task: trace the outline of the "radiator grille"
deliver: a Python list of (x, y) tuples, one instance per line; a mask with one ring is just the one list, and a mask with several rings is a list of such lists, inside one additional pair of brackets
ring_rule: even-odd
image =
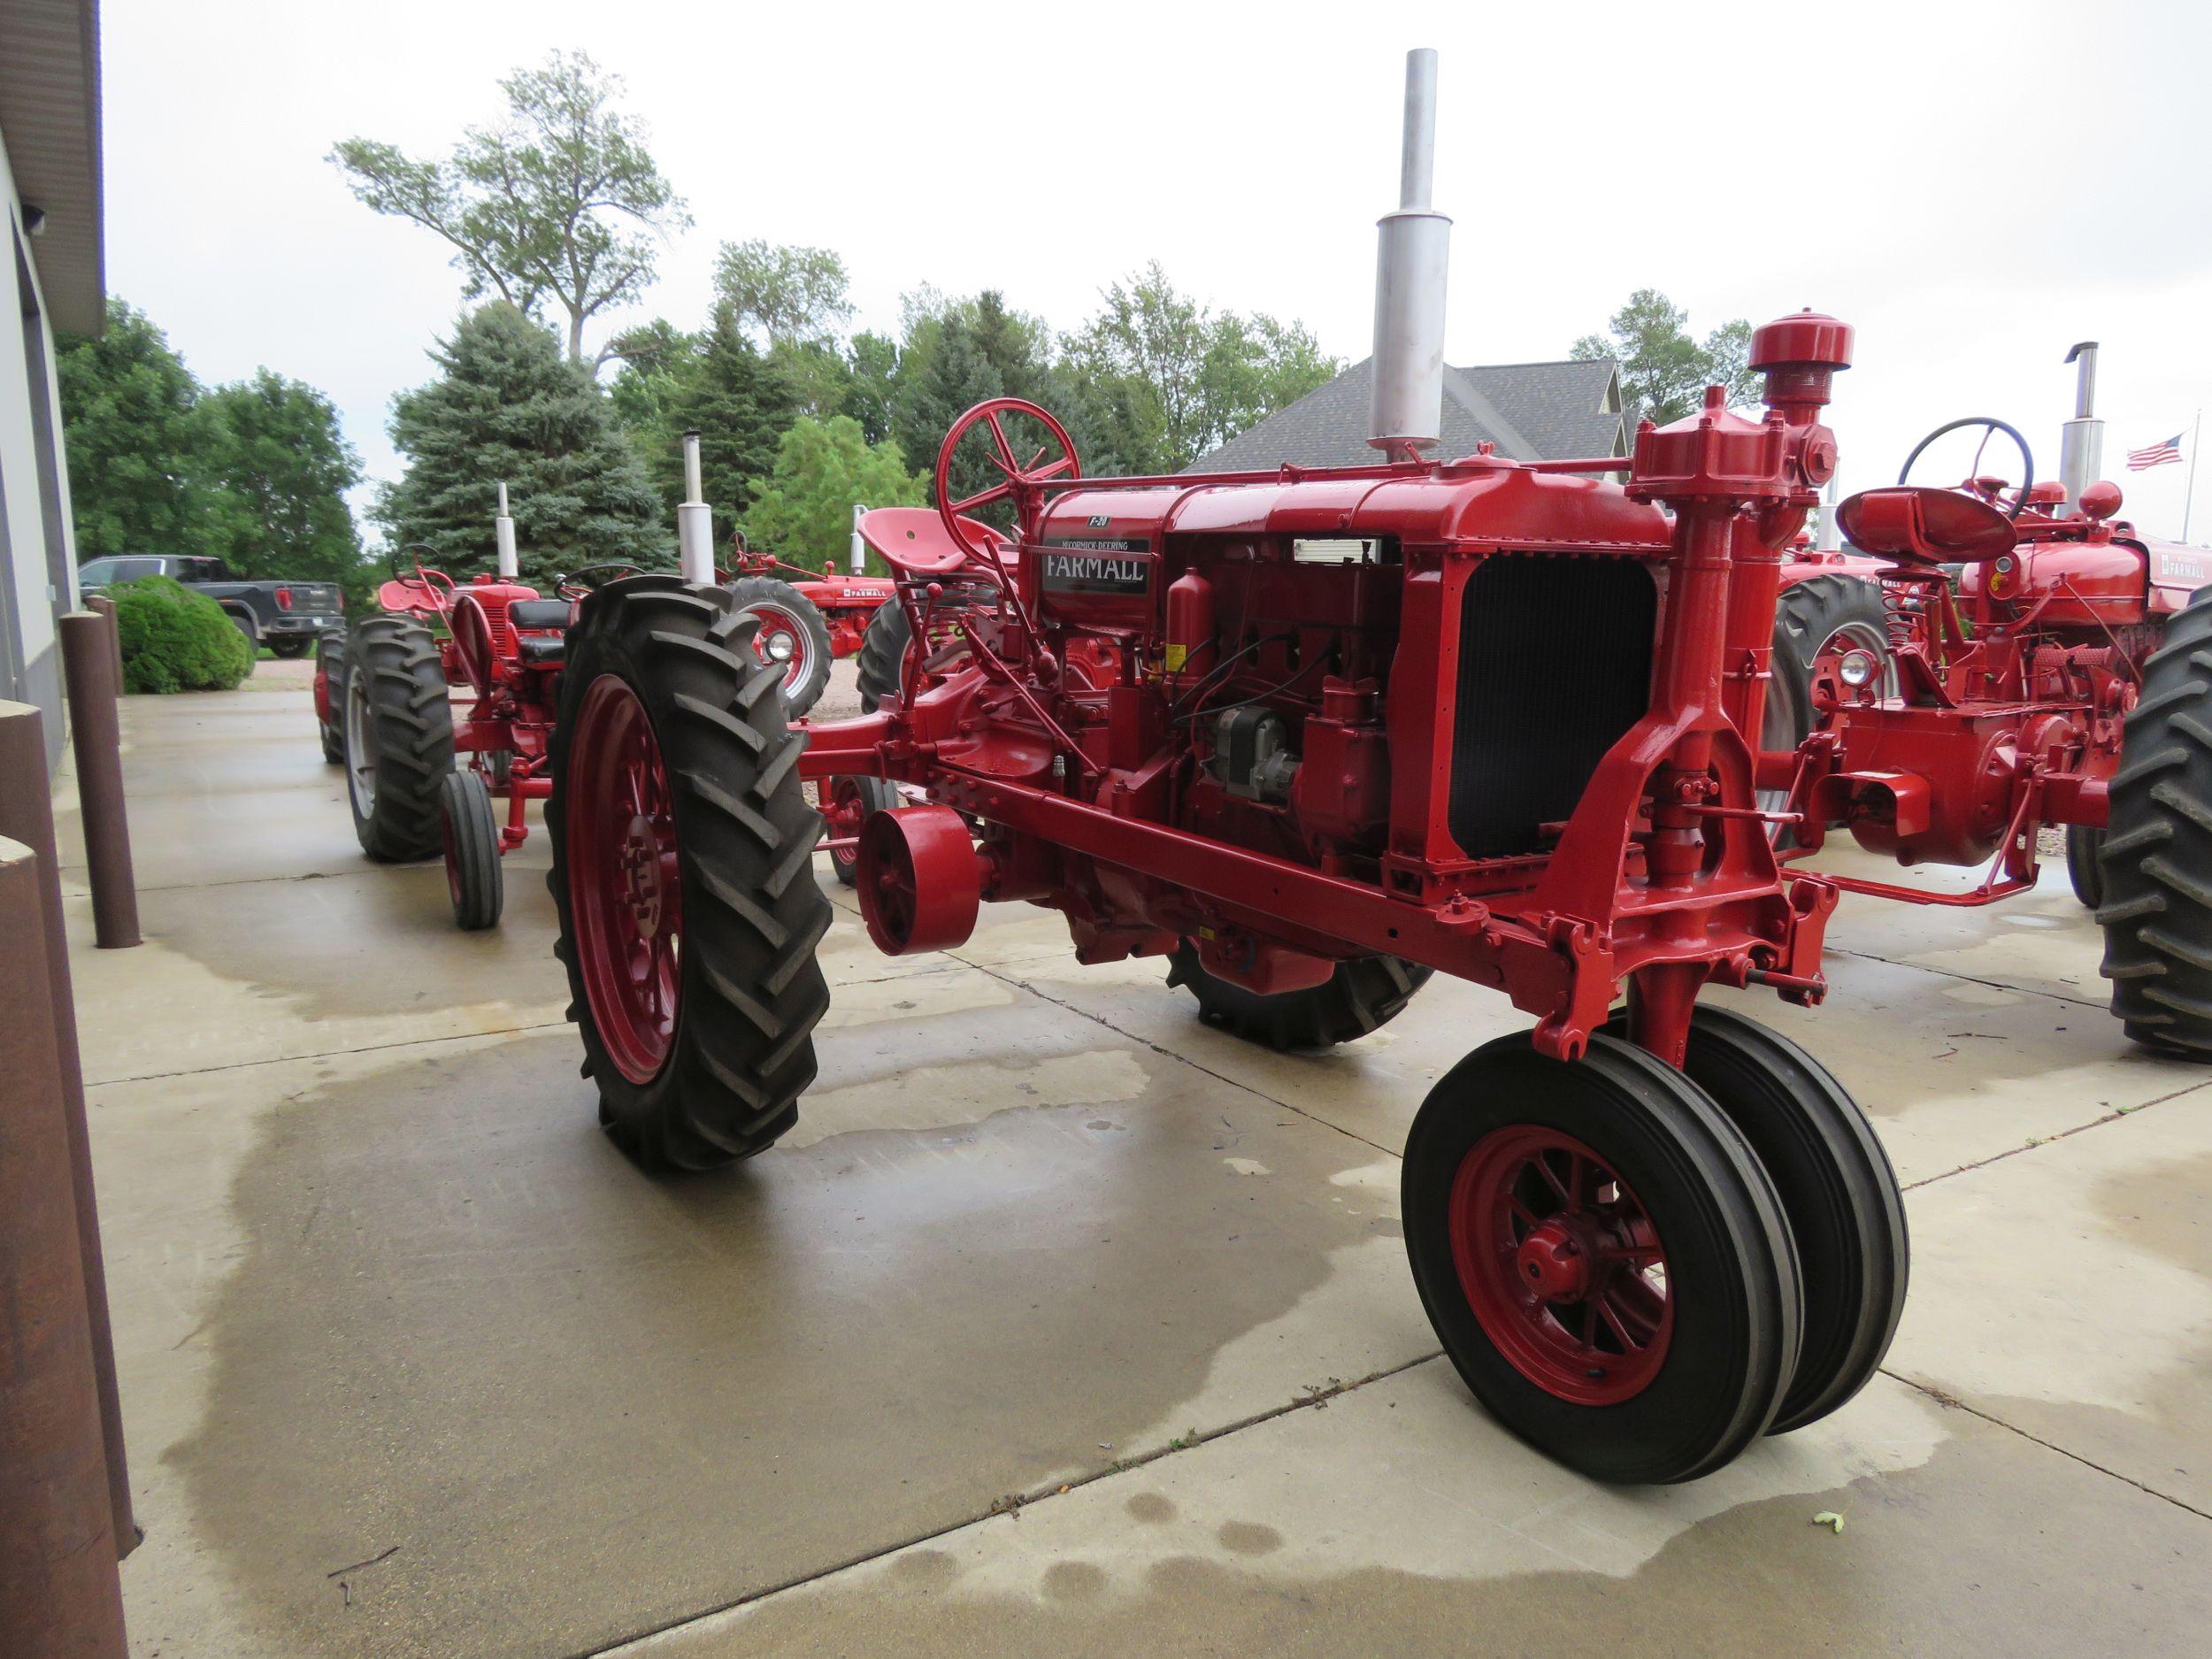
[(1650, 572), (1638, 560), (1502, 556), (1486, 559), (1470, 579), (1463, 598), (1448, 822), (1454, 839), (1470, 856), (1494, 857), (1539, 850), (1539, 826), (1570, 817), (1597, 762), (1647, 708), (1657, 592)]

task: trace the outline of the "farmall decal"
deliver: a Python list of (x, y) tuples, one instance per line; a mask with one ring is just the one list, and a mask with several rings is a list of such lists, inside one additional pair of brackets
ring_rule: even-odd
[(2154, 549), (2152, 555), (2152, 580), (2156, 585), (2172, 587), (2194, 587), (2212, 581), (2212, 559), (2202, 556)]
[(1141, 596), (1148, 593), (1153, 564), (1146, 538), (1057, 538), (1046, 542), (1041, 588), (1048, 593)]

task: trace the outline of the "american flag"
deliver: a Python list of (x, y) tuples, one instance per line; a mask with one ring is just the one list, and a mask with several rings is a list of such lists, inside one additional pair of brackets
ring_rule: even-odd
[(2127, 463), (2130, 471), (2139, 471), (2161, 465), (2181, 462), (2182, 457), (2179, 447), (2181, 434), (2177, 432), (2170, 439), (2128, 453)]

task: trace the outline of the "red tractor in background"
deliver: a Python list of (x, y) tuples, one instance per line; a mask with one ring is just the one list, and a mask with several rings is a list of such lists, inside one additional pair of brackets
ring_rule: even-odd
[[(495, 926), (504, 903), (500, 857), (526, 840), (526, 803), (547, 795), (546, 749), (557, 702), (563, 634), (577, 600), (599, 580), (639, 573), (633, 564), (598, 565), (558, 581), (554, 599), (510, 578), (480, 573), (465, 586), (420, 564), (380, 588), (378, 614), (322, 637), (313, 690), (326, 759), (345, 765), (357, 840), (370, 857), (395, 862), (442, 856), (457, 924), (467, 930)], [(831, 657), (857, 651), (869, 619), (893, 593), (889, 580), (831, 575), (791, 584), (770, 573), (800, 568), (745, 549), (740, 536), (738, 570), (716, 573), (744, 611), (760, 619), (759, 651), (783, 672), (785, 707), (795, 718), (826, 689)], [(513, 568), (512, 533), (503, 485), (497, 519), (503, 568)], [(492, 802), (506, 802), (505, 823), (496, 821)]]
[[(1889, 613), (1886, 658), (1847, 646), (1822, 664), (1815, 689), (1816, 729), (1793, 754), (1762, 754), (1762, 784), (1786, 795), (1797, 860), (1814, 856), (1837, 825), (1864, 848), (1908, 864), (1991, 864), (1973, 890), (1951, 894), (1824, 872), (1824, 884), (1917, 904), (1981, 905), (2035, 885), (2041, 827), (2063, 826), (2072, 886), (2104, 926), (2113, 1009), (2131, 1038), (2163, 1053), (2212, 1059), (2212, 555), (2147, 537), (2119, 518), (2119, 487), (2093, 478), (2093, 346), (2081, 347), (2083, 388), (2062, 480), (2037, 480), (2030, 445), (2014, 426), (1985, 416), (1948, 422), (1914, 448), (1894, 487), (1863, 492), (1843, 503), (1839, 518), (1854, 547), (1883, 561), (1877, 578)], [(1962, 428), (2007, 439), (2020, 458), (2018, 483), (1984, 471), (1978, 449), (1970, 477), (1947, 489), (1910, 484), (1914, 465), (1936, 440)]]
[[(937, 516), (876, 526), (912, 646), (872, 713), (795, 729), (733, 595), (704, 582), (639, 576), (588, 595), (568, 631), (547, 815), (563, 958), (603, 1124), (647, 1168), (704, 1169), (762, 1152), (794, 1125), (830, 993), (815, 954), (832, 913), (810, 871), (822, 826), (804, 788), (863, 777), (899, 793), (855, 828), (856, 892), (870, 937), (893, 955), (957, 949), (989, 899), (1059, 911), (1082, 962), (1152, 957), (1223, 1027), (1282, 1047), (1344, 1042), (1398, 1017), (1437, 971), (1503, 990), (1535, 1023), (1467, 1056), (1429, 1094), (1405, 1147), (1402, 1217), (1413, 1276), (1441, 1342), (1474, 1395), (1513, 1431), (1574, 1467), (1610, 1481), (1686, 1480), (1839, 1408), (1872, 1375), (1896, 1327), (1909, 1268), (1897, 1180), (1864, 1117), (1837, 1081), (1786, 1038), (1697, 1000), (1715, 982), (1816, 1002), (1832, 887), (1778, 863), (1755, 765), (1783, 557), (1836, 464), (1822, 416), (1851, 331), (1809, 312), (1758, 331), (1764, 418), (1707, 407), (1670, 427), (1640, 429), (1625, 488), (1605, 479), (1623, 460), (1427, 459), (1441, 403), (1443, 219), (1428, 208), (1434, 54), (1409, 59), (1403, 205), (1381, 221), (1372, 465), (1159, 478), (1085, 478), (1064, 429), (1034, 404), (995, 398), (960, 418), (937, 456)], [(967, 500), (951, 497), (955, 457), (984, 442), (1001, 481)], [(997, 499), (1014, 512), (1003, 543), (968, 517)]]
[[(541, 598), (534, 587), (486, 574), (462, 587), (440, 572), (422, 568), (385, 582), (379, 593), (380, 612), (357, 621), (339, 661), (319, 674), (319, 704), (326, 701), (339, 719), (349, 803), (359, 843), (372, 859), (403, 861), (442, 856), (457, 926), (474, 930), (495, 925), (504, 902), (500, 857), (526, 839), (526, 803), (549, 795), (548, 749), (557, 700), (565, 633), (575, 603), (598, 577), (637, 574), (633, 565), (596, 566), (563, 580), (554, 598)], [(495, 799), (507, 803), (504, 825), (494, 816)], [(456, 687), (466, 687), (457, 712)]]

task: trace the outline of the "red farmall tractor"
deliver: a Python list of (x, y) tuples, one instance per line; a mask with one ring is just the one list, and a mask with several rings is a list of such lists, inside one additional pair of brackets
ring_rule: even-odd
[[(1426, 207), (1434, 58), (1412, 59), (1404, 207), (1382, 221), (1374, 434), (1387, 457), (1366, 467), (1087, 480), (1063, 429), (1033, 404), (993, 399), (956, 422), (938, 457), (939, 514), (883, 536), (910, 636), (897, 692), (863, 717), (793, 729), (749, 618), (725, 590), (655, 576), (615, 582), (586, 598), (569, 633), (548, 815), (563, 956), (603, 1123), (648, 1167), (704, 1169), (764, 1151), (795, 1123), (830, 995), (815, 955), (832, 913), (811, 873), (821, 827), (803, 786), (860, 776), (923, 797), (873, 812), (856, 829), (857, 891), (870, 936), (895, 955), (958, 947), (987, 900), (1060, 910), (1081, 961), (1156, 956), (1208, 1016), (1257, 1041), (1339, 1043), (1401, 1015), (1433, 972), (1494, 986), (1533, 1018), (1532, 1029), (1477, 1049), (1439, 1082), (1412, 1123), (1402, 1166), (1402, 1222), (1415, 1281), (1444, 1347), (1476, 1397), (1519, 1435), (1594, 1477), (1632, 1483), (1688, 1479), (1838, 1408), (1871, 1376), (1898, 1322), (1908, 1270), (1896, 1179), (1864, 1118), (1837, 1081), (1786, 1038), (1696, 999), (1716, 982), (1816, 1001), (1832, 885), (1785, 875), (1756, 801), (1755, 760), (1782, 559), (1835, 464), (1822, 416), (1850, 330), (1808, 312), (1759, 331), (1767, 413), (1748, 420), (1719, 406), (1639, 435), (1625, 488), (1604, 480), (1622, 461), (1422, 460), (1440, 406), (1443, 219)], [(1002, 482), (966, 501), (945, 488), (962, 444), (987, 442)], [(1016, 524), (1003, 549), (964, 515), (1007, 500)]]
[[(1973, 890), (1952, 894), (1835, 874), (1821, 877), (1832, 886), (1918, 904), (1983, 905), (2033, 886), (2042, 826), (2063, 826), (2072, 885), (2103, 925), (2113, 1010), (2131, 1038), (2164, 1053), (2212, 1059), (2212, 565), (2203, 552), (2155, 541), (2118, 519), (2119, 488), (2094, 479), (2093, 346), (2076, 348), (2083, 384), (2061, 480), (2038, 481), (2028, 442), (2006, 422), (1978, 416), (1948, 423), (1915, 447), (1895, 487), (1863, 492), (1844, 503), (1839, 518), (1855, 547), (1885, 562), (1878, 579), (1889, 610), (1888, 657), (1844, 645), (1822, 664), (1815, 690), (1818, 729), (1793, 756), (1763, 755), (1762, 780), (1786, 792), (1797, 858), (1811, 856), (1839, 824), (1863, 847), (1909, 864), (1990, 865)], [(1910, 484), (1915, 464), (1936, 440), (1962, 428), (1983, 434), (1970, 477), (1948, 489)], [(1986, 443), (2001, 435), (2018, 455), (2017, 483), (1983, 470)]]
[[(442, 856), (457, 926), (472, 930), (495, 926), (504, 904), (500, 858), (527, 840), (526, 803), (549, 794), (548, 744), (558, 697), (565, 635), (575, 603), (599, 582), (639, 573), (630, 564), (597, 565), (557, 580), (553, 599), (514, 580), (513, 532), (502, 485), (495, 526), (502, 575), (480, 574), (466, 586), (420, 564), (380, 588), (378, 613), (357, 622), (350, 635), (326, 635), (319, 651), (314, 698), (326, 758), (345, 765), (357, 840), (373, 859), (401, 861)], [(758, 619), (757, 650), (782, 671), (785, 707), (795, 718), (810, 707), (826, 686), (833, 641), (849, 641), (840, 656), (856, 650), (869, 618), (893, 592), (890, 581), (831, 577), (795, 586), (771, 574), (782, 562), (742, 549), (737, 572), (715, 573), (741, 611)], [(505, 823), (495, 817), (493, 802), (505, 802)]]
[[(500, 858), (526, 839), (526, 803), (549, 795), (548, 746), (557, 705), (565, 630), (575, 603), (597, 579), (637, 573), (627, 565), (596, 567), (564, 580), (555, 598), (541, 598), (534, 588), (486, 574), (462, 587), (440, 572), (423, 569), (386, 582), (379, 592), (380, 612), (357, 622), (325, 695), (339, 716), (349, 803), (360, 846), (373, 859), (401, 861), (442, 856), (457, 923), (465, 929), (488, 928), (497, 922), (504, 898)], [(503, 826), (494, 814), (494, 800), (507, 803)], [(466, 690), (457, 710), (456, 687)]]

